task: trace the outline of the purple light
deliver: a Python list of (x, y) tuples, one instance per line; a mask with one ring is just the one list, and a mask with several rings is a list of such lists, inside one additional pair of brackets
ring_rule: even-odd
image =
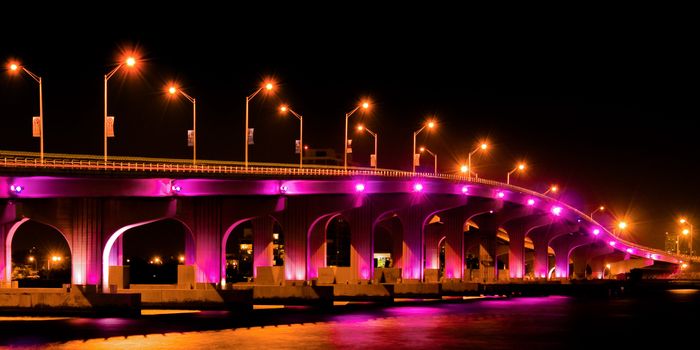
[(505, 197), (505, 193), (502, 191), (501, 191), (497, 193), (497, 197), (499, 198), (503, 198)]
[(11, 191), (17, 194), (20, 194), (24, 189), (24, 187), (20, 185), (11, 185), (10, 188)]
[(616, 244), (616, 242), (614, 241), (610, 241), (609, 244), (611, 246), (615, 246)]
[(356, 192), (363, 192), (365, 189), (365, 185), (363, 183), (359, 183), (355, 185), (355, 188)]
[(528, 198), (527, 203), (529, 206), (533, 206), (535, 204), (535, 200), (533, 199), (529, 199)]
[(559, 216), (561, 214), (562, 210), (562, 208), (558, 206), (553, 206), (551, 210), (551, 213), (557, 216)]
[(468, 190), (468, 186), (463, 186), (461, 190), (461, 191), (463, 194), (467, 194), (469, 189)]
[(594, 229), (593, 232), (593, 234), (597, 236), (598, 234), (599, 236), (600, 230), (598, 229)]
[(421, 192), (423, 190), (424, 186), (420, 183), (416, 183), (413, 188), (415, 192)]
[(635, 251), (631, 248), (628, 248), (627, 247), (626, 252), (631, 254)]
[(280, 189), (280, 193), (285, 194), (288, 190), (288, 186), (284, 185), (282, 185), (281, 187), (280, 185), (279, 191)]
[(172, 185), (171, 188), (172, 191), (175, 192), (179, 193), (181, 190), (181, 186), (177, 185)]

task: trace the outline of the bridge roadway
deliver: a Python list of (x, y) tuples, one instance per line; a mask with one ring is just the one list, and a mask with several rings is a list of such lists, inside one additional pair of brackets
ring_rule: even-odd
[[(530, 190), (494, 181), (447, 174), (431, 174), (379, 169), (299, 166), (279, 164), (252, 164), (248, 169), (236, 162), (203, 161), (195, 166), (185, 160), (133, 158), (114, 158), (106, 163), (93, 156), (47, 155), (43, 164), (32, 154), (0, 152), (0, 241), (0, 281), (10, 286), (12, 269), (11, 250), (14, 234), (21, 225), (32, 220), (54, 227), (65, 237), (71, 252), (73, 285), (101, 286), (107, 292), (111, 283), (121, 287), (122, 234), (132, 228), (167, 219), (179, 221), (186, 229), (185, 264), (180, 274), (187, 277), (190, 268), (192, 283), (226, 287), (226, 240), (236, 227), (248, 221), (252, 222), (255, 284), (298, 285), (321, 283), (366, 284), (388, 278), (405, 284), (443, 282), (522, 280), (526, 277), (526, 259), (531, 260), (533, 277), (537, 280), (582, 278), (588, 265), (593, 273), (592, 278), (602, 278), (605, 265), (613, 263), (612, 274), (660, 261), (679, 265), (686, 258), (622, 240), (585, 214), (567, 204)], [(340, 216), (350, 225), (350, 267), (326, 267), (326, 230), (329, 222)], [(393, 269), (374, 269), (373, 262), (375, 235), (379, 232), (392, 236)], [(284, 234), (285, 248), (284, 267), (273, 267), (272, 228), (276, 222)], [(463, 264), (468, 253), (487, 263), (476, 277)], [(439, 245), (444, 240), (445, 247), (444, 270), (440, 272)], [(493, 262), (507, 253), (507, 269)], [(498, 247), (499, 236), (509, 242), (507, 250)], [(555, 265), (550, 266), (549, 257), (553, 252)], [(526, 244), (534, 250), (526, 253)]]

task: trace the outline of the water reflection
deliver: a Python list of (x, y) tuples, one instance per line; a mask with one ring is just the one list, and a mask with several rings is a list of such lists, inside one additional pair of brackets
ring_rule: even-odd
[(0, 345), (44, 345), (54, 349), (193, 348), (384, 348), (484, 348), (553, 349), (648, 345), (652, 341), (660, 341), (669, 346), (685, 337), (669, 337), (668, 334), (686, 334), (697, 324), (700, 313), (700, 293), (696, 290), (676, 290), (638, 298), (590, 298), (552, 297), (504, 298), (450, 302), (413, 303), (400, 306), (383, 306), (352, 303), (326, 311), (309, 308), (293, 308), (258, 310), (245, 314), (217, 311), (142, 316), (138, 319), (107, 318), (99, 319), (76, 318), (72, 319), (49, 319), (32, 322), (13, 320), (0, 322)]

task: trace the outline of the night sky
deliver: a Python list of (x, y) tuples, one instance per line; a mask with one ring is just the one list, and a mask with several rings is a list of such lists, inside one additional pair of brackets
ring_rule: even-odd
[[(359, 17), (362, 13), (295, 16), (261, 12), (256, 15), (241, 13), (212, 15), (216, 10), (151, 17), (117, 17), (107, 24), (84, 18), (62, 18), (61, 25), (46, 26), (43, 34), (16, 34), (0, 37), (0, 60), (16, 58), (44, 79), (45, 151), (55, 153), (102, 154), (102, 78), (120, 59), (120, 50), (137, 49), (141, 58), (138, 75), (122, 70), (109, 81), (109, 114), (116, 116), (116, 138), (110, 140), (110, 155), (190, 158), (192, 150), (186, 147), (186, 130), (191, 127), (191, 106), (185, 99), (169, 100), (164, 92), (166, 82), (175, 79), (187, 93), (198, 99), (198, 159), (243, 160), (245, 96), (256, 90), (267, 76), (281, 84), (273, 97), (256, 97), (251, 104), (250, 123), (255, 129), (255, 145), (250, 147), (250, 161), (295, 163), (294, 142), (298, 134), (298, 119), (276, 113), (281, 101), (305, 117), (304, 141), (313, 148), (334, 148), (342, 154), (344, 116), (365, 96), (373, 101), (370, 112), (351, 116), (350, 126), (362, 122), (379, 134), (379, 167), (409, 170), (412, 135), (430, 115), (440, 123), (436, 131), (420, 133), (419, 142), (438, 154), (440, 172), (454, 172), (481, 138), (493, 145), (485, 156), (473, 156), (474, 169), (482, 177), (505, 182), (506, 173), (522, 158), (529, 165), (525, 175), (512, 175), (511, 183), (542, 192), (553, 182), (563, 189), (559, 197), (587, 213), (602, 204), (631, 222), (630, 240), (662, 248), (664, 232), (678, 230), (674, 222), (681, 213), (698, 219), (700, 191), (695, 183), (698, 166), (696, 129), (692, 121), (698, 114), (689, 86), (695, 86), (697, 56), (690, 54), (697, 41), (682, 20), (660, 22), (650, 17), (590, 17), (584, 20), (527, 18), (473, 21), (479, 14), (461, 16), (446, 9), (422, 12), (416, 7), (410, 14), (388, 11)], [(31, 116), (38, 114), (36, 83), (27, 76), (16, 77), (4, 73), (0, 78), (0, 150), (38, 151), (38, 139), (31, 138)], [(373, 140), (369, 135), (350, 132), (356, 162), (368, 166)], [(423, 158), (426, 172), (432, 170), (432, 157)], [(608, 213), (595, 213), (602, 223), (610, 220)], [(188, 23), (194, 17), (203, 25)]]

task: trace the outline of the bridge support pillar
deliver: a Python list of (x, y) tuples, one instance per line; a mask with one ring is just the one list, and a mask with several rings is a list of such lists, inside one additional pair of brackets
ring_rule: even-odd
[[(73, 214), (71, 238), (72, 254), (72, 284), (77, 285), (96, 285), (100, 284), (102, 277), (102, 251), (103, 241), (102, 204), (100, 199), (90, 198), (83, 198), (79, 199), (75, 199), (73, 205)], [(112, 252), (118, 251), (119, 262), (118, 265), (121, 265), (121, 237), (118, 241), (118, 249), (113, 250)]]
[(193, 229), (196, 245), (195, 259), (196, 273), (196, 282), (201, 283), (220, 283), (222, 277), (219, 258), (221, 251), (226, 248), (221, 246), (221, 233), (222, 229), (221, 214), (221, 205), (218, 199), (214, 198), (195, 198), (193, 205), (193, 219), (194, 225)]
[(253, 276), (257, 278), (257, 267), (268, 267), (274, 265), (273, 240), (272, 234), (273, 236), (274, 219), (269, 216), (265, 216), (252, 219), (253, 241), (253, 261), (254, 265), (253, 270)]
[(347, 214), (351, 232), (351, 243), (350, 262), (352, 269), (352, 277), (357, 280), (368, 280), (372, 277), (373, 271), (372, 234), (372, 227), (373, 221), (372, 209), (370, 205), (366, 205), (350, 210)]

